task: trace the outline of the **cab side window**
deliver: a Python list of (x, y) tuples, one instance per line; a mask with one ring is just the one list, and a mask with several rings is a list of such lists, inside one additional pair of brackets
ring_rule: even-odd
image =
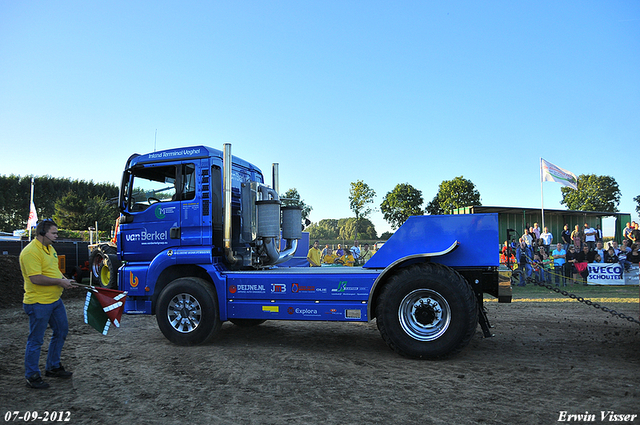
[(180, 199), (183, 200), (191, 200), (195, 198), (196, 186), (196, 179), (195, 166), (192, 164), (184, 164), (182, 167), (182, 173), (181, 177), (182, 181)]
[(129, 210), (133, 212), (144, 210), (154, 203), (161, 202), (171, 201), (176, 199), (177, 189), (176, 191), (177, 173), (175, 164), (169, 166), (151, 167), (135, 169), (133, 171), (132, 191), (129, 200)]

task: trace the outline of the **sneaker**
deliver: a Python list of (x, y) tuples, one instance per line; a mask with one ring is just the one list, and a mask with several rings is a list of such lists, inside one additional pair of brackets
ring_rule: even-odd
[(45, 389), (49, 387), (49, 384), (43, 381), (40, 375), (41, 374), (35, 374), (29, 378), (26, 379), (27, 388), (28, 387), (38, 389)]
[(48, 377), (53, 377), (57, 378), (68, 379), (72, 377), (73, 372), (66, 371), (62, 365), (61, 365), (57, 368), (55, 368), (48, 370), (45, 371), (45, 375)]

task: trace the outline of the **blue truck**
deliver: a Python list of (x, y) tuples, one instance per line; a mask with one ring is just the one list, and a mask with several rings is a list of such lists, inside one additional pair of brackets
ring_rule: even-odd
[(287, 267), (302, 237), (301, 210), (297, 207), (284, 207), (278, 193), (278, 166), (274, 164), (271, 186), (267, 185), (259, 168), (231, 154), (231, 144), (225, 144), (223, 151), (203, 146), (185, 147), (131, 156), (124, 167), (119, 198), (120, 215), (116, 246), (101, 258), (112, 265), (117, 276), (98, 282), (128, 292), (124, 311), (129, 314), (155, 314), (159, 329), (169, 341), (179, 345), (195, 345), (213, 341), (226, 320), (238, 326), (256, 326), (268, 320), (285, 320), (363, 322), (375, 320), (382, 337), (392, 350), (406, 357), (424, 359), (442, 358), (462, 350), (474, 336), (478, 322), (485, 336), (490, 336), (489, 325), (483, 306), (483, 294), (490, 294), (502, 302), (511, 302), (510, 281), (500, 279), (499, 262), (498, 217), (492, 214), (411, 217), (362, 267)]

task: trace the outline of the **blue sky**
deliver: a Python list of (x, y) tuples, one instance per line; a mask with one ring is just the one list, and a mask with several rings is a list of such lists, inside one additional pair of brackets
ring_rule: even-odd
[[(434, 197), (441, 182), (461, 175), (475, 183), (485, 205), (541, 207), (539, 157), (577, 174), (611, 175), (618, 182), (622, 195), (619, 210), (638, 218), (632, 198), (640, 194), (637, 163), (640, 129), (640, 1), (490, 2), (270, 1), (179, 2), (153, 1), (68, 2), (0, 0), (0, 174), (41, 175), (117, 183), (129, 154), (200, 144), (221, 149), (224, 142), (233, 143), (233, 153), (259, 166), (268, 177), (272, 162), (280, 163), (281, 191), (295, 187), (312, 208), (311, 221), (352, 216), (348, 203), (349, 183), (361, 179), (377, 192), (373, 221), (379, 233), (390, 229), (378, 209), (384, 195), (400, 183), (408, 183), (421, 190), (426, 204)], [(544, 207), (563, 209), (559, 183), (544, 182)]]

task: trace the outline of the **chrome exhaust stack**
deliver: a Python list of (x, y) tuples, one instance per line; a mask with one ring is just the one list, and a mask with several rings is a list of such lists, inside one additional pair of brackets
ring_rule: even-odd
[[(223, 234), (224, 254), (228, 264), (232, 266), (247, 266), (260, 267), (271, 266), (283, 263), (293, 256), (297, 248), (298, 241), (302, 236), (301, 207), (282, 207), (278, 193), (279, 179), (279, 168), (277, 162), (272, 165), (272, 188), (257, 182), (245, 183), (241, 184), (242, 190), (242, 222), (240, 232), (240, 251), (248, 250), (247, 255), (239, 255), (234, 252), (233, 243), (232, 214), (232, 165), (231, 144), (225, 143), (223, 161), (223, 180), (224, 192), (223, 207), (224, 211), (223, 222)], [(281, 250), (281, 236), (286, 242), (286, 246)]]
[(232, 226), (231, 221), (232, 213), (231, 209), (232, 193), (231, 177), (232, 165), (231, 144), (225, 142), (224, 146), (223, 167), (223, 187), (224, 191), (223, 212), (223, 239), (225, 256), (229, 264), (233, 265), (237, 263), (238, 259), (235, 256), (232, 249)]

